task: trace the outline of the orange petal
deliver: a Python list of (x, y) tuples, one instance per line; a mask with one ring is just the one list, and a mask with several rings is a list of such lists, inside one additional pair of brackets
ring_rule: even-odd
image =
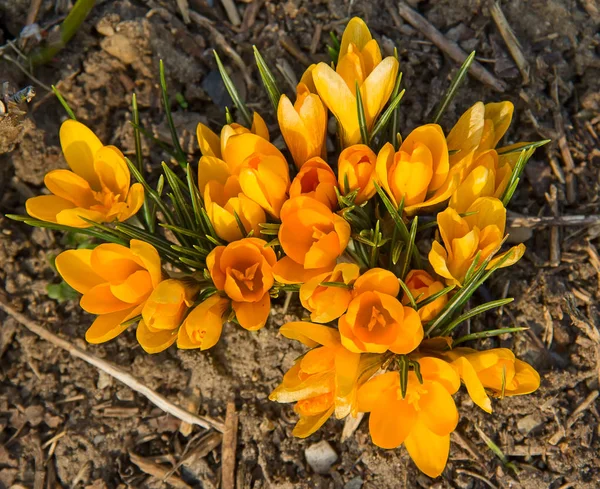
[(140, 240), (132, 239), (130, 242), (130, 247), (131, 251), (138, 262), (141, 265), (147, 270), (151, 278), (152, 286), (155, 288), (162, 279), (161, 261), (157, 250), (151, 245)]
[(424, 333), (420, 317), (417, 311), (404, 305), (404, 317), (401, 328), (401, 333), (395, 343), (389, 346), (390, 351), (399, 354), (408, 354), (417, 348), (423, 339)]
[(49, 190), (55, 195), (75, 204), (74, 206), (88, 208), (97, 203), (91, 190), (90, 185), (87, 181), (72, 171), (59, 169), (48, 172), (44, 178), (44, 183)]
[(343, 33), (340, 45), (339, 58), (343, 57), (348, 51), (350, 43), (354, 44), (360, 52), (372, 38), (371, 34), (366, 23), (360, 17), (353, 17), (348, 23)]
[(321, 345), (329, 347), (340, 346), (340, 336), (338, 330), (323, 325), (301, 321), (296, 322), (290, 322), (283, 325), (279, 330), (282, 335), (289, 339), (293, 339), (299, 341), (307, 346), (312, 348)]
[(199, 123), (196, 130), (197, 139), (201, 152), (203, 156), (213, 156), (211, 157), (221, 158), (220, 139), (218, 135), (205, 125), (201, 123)]
[(143, 204), (145, 196), (143, 187), (141, 183), (134, 183), (129, 190), (127, 194), (126, 207), (119, 213), (118, 218), (119, 221), (122, 222), (127, 220), (137, 213)]
[(224, 322), (223, 317), (225, 310), (229, 304), (229, 300), (215, 294), (196, 306), (187, 317), (179, 330), (177, 341), (177, 347), (181, 349), (192, 349), (199, 348), (203, 350), (210, 348), (216, 344), (221, 336), (222, 328)]
[(465, 384), (469, 395), (475, 404), (488, 413), (492, 413), (492, 406), (491, 401), (488, 396), (481, 381), (477, 375), (476, 371), (468, 360), (463, 357), (459, 357), (451, 363), (456, 367), (461, 378)]
[(173, 344), (177, 339), (178, 333), (176, 329), (172, 330), (152, 331), (148, 328), (142, 319), (138, 324), (136, 331), (136, 338), (141, 347), (148, 353), (152, 354), (162, 352)]
[(293, 436), (300, 438), (305, 438), (309, 436), (318, 430), (327, 420), (333, 412), (334, 408), (333, 405), (331, 408), (318, 415), (312, 416), (302, 416), (292, 431)]
[(393, 371), (377, 375), (369, 380), (358, 389), (357, 398), (359, 412), (372, 412), (380, 403), (380, 399), (383, 393), (389, 389), (395, 388), (396, 390), (399, 386), (399, 375), (397, 371)]
[(380, 268), (373, 268), (361, 275), (354, 283), (354, 293), (357, 295), (369, 291), (375, 291), (395, 297), (399, 294), (400, 287), (398, 279), (391, 271)]
[(91, 265), (91, 260), (92, 250), (86, 249), (64, 251), (56, 257), (55, 264), (57, 270), (63, 279), (73, 288), (79, 292), (85, 294), (96, 286), (105, 282), (105, 280), (95, 272)]
[(412, 431), (414, 426), (417, 421), (417, 413), (414, 407), (405, 400), (397, 399), (396, 393), (392, 391), (391, 396), (390, 394), (382, 396), (379, 403), (371, 412), (369, 419), (369, 431), (371, 435), (372, 442), (379, 447), (389, 449), (395, 448), (402, 444)]
[(270, 312), (270, 296), (267, 291), (259, 302), (238, 302), (234, 301), (232, 304), (234, 310), (238, 321), (242, 327), (250, 331), (255, 331), (262, 328), (267, 322)]
[(92, 131), (80, 122), (68, 118), (61, 126), (59, 133), (60, 141), (63, 153), (70, 168), (78, 175), (88, 182), (93, 190), (100, 190), (100, 181), (94, 169), (94, 159), (97, 152), (103, 147), (102, 143)]
[(414, 426), (409, 436), (405, 439), (404, 443), (407, 450), (412, 459), (420, 470), (430, 477), (434, 478), (439, 476), (443, 472), (448, 458), (450, 443), (450, 435), (439, 436), (435, 434), (430, 430), (421, 422), (417, 422)]
[(270, 138), (268, 128), (263, 118), (255, 111), (253, 115), (253, 120), (251, 128), (251, 132), (261, 137), (267, 141), (270, 141)]
[(391, 95), (395, 85), (398, 71), (398, 62), (393, 56), (389, 56), (379, 63), (368, 76), (360, 88), (368, 130), (370, 131), (376, 118), (388, 101)]
[(303, 283), (321, 274), (332, 271), (330, 267), (311, 269), (305, 269), (303, 265), (298, 263), (286, 256), (284, 256), (273, 266), (272, 271), (274, 278), (279, 282), (285, 284), (290, 284)]
[(50, 222), (57, 222), (57, 215), (65, 209), (72, 209), (76, 207), (72, 202), (63, 198), (52, 195), (44, 195), (31, 198), (26, 201), (26, 211), (30, 216), (43, 221)]
[(92, 221), (101, 223), (106, 221), (106, 216), (105, 212), (95, 211), (79, 207), (71, 208), (64, 209), (56, 214), (56, 222), (62, 225), (79, 228), (86, 228), (90, 226), (88, 222), (83, 220), (82, 218)]
[(420, 367), (421, 373), (424, 379), (431, 380), (439, 383), (445, 387), (449, 394), (453, 394), (457, 392), (460, 387), (460, 377), (454, 368), (447, 362), (438, 358), (432, 357), (423, 357), (418, 360)]
[(443, 385), (434, 381), (426, 383), (425, 389), (427, 392), (422, 393), (419, 400), (419, 408), (420, 406), (419, 418), (432, 432), (440, 436), (448, 435), (456, 428), (459, 418), (456, 406), (452, 397)]
[(100, 180), (103, 189), (107, 189), (116, 196), (119, 196), (122, 201), (127, 194), (130, 184), (130, 174), (129, 169), (123, 155), (119, 149), (113, 146), (105, 146), (96, 152), (94, 163), (94, 169)]
[(92, 288), (83, 295), (80, 302), (80, 306), (86, 311), (93, 314), (107, 314), (132, 308), (132, 303), (124, 302), (116, 297), (111, 291), (111, 286), (105, 282)]
[(472, 229), (475, 225), (481, 230), (488, 226), (496, 226), (498, 229), (501, 235), (503, 235), (505, 230), (506, 216), (506, 209), (499, 199), (492, 197), (480, 197), (468, 209), (469, 213), (475, 213), (464, 218)]
[(121, 324), (136, 316), (141, 312), (142, 304), (133, 308), (98, 316), (86, 332), (85, 338), (88, 343), (97, 344), (111, 340), (123, 332), (129, 326)]

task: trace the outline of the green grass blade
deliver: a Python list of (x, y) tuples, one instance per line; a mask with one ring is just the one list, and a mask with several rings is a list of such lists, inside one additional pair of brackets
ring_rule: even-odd
[(416, 247), (415, 245), (416, 233), (418, 226), (418, 216), (415, 216), (412, 222), (406, 248), (406, 256), (402, 268), (400, 277), (403, 279), (405, 278), (408, 272), (410, 267), (411, 257), (413, 255), (413, 251)]
[(404, 89), (400, 93), (393, 98), (389, 106), (379, 118), (372, 130), (370, 137), (369, 143), (370, 145), (376, 135), (387, 127), (392, 117), (396, 118), (396, 111), (405, 93)]
[(225, 69), (217, 52), (213, 51), (218, 68), (225, 86), (234, 104), (241, 114), (248, 128), (251, 127), (253, 119), (247, 107), (242, 100), (233, 82)]
[(493, 337), (508, 333), (512, 333), (524, 331), (530, 328), (522, 327), (510, 327), (506, 328), (503, 328), (475, 333), (463, 336), (453, 341), (452, 346), (453, 348), (465, 342), (470, 341), (487, 338)]
[(60, 103), (71, 119), (76, 120), (77, 120), (75, 115), (73, 111), (70, 107), (67, 102), (62, 95), (55, 85), (51, 85), (52, 90), (55, 96), (56, 96)]
[(408, 287), (402, 279), (398, 278), (399, 283), (402, 289), (407, 296), (409, 300), (410, 304), (413, 309), (417, 310), (417, 304), (415, 299), (412, 293)]
[(360, 87), (357, 81), (355, 85), (356, 89), (356, 100), (357, 106), (358, 120), (361, 134), (362, 144), (369, 144), (369, 138), (366, 119), (364, 105), (363, 106), (362, 96), (360, 92)]
[(533, 154), (536, 148), (535, 147), (526, 150), (522, 150), (518, 160), (514, 167), (506, 189), (501, 199), (505, 207), (507, 206), (513, 196), (519, 182), (522, 173), (524, 169), (526, 164)]
[(433, 119), (433, 123), (437, 123), (448, 106), (456, 94), (458, 89), (464, 80), (471, 65), (475, 57), (475, 51), (473, 51), (465, 60), (452, 81), (439, 106)]
[(187, 158), (181, 147), (176, 129), (174, 124), (168, 94), (163, 60), (159, 60), (159, 70), (162, 99), (172, 140), (176, 153), (176, 160), (183, 169), (188, 165)]
[(471, 309), (457, 318), (448, 325), (440, 334), (440, 336), (448, 336), (458, 325), (467, 320), (473, 317), (483, 313), (489, 310), (500, 307), (509, 303), (513, 301), (513, 298), (507, 298), (488, 302), (480, 305)]
[(433, 294), (432, 295), (417, 302), (417, 310), (430, 304), (437, 300), (439, 298), (447, 294), (456, 288), (456, 285), (452, 285), (447, 287), (446, 287), (438, 292)]
[(274, 76), (273, 75), (266, 62), (255, 45), (253, 46), (254, 56), (262, 81), (274, 110), (275, 118), (277, 118), (278, 105), (281, 97), (281, 92), (278, 87)]
[(497, 149), (498, 155), (505, 155), (531, 149), (536, 149), (547, 144), (547, 143), (551, 142), (551, 139), (539, 140), (541, 141), (534, 142), (510, 149), (505, 148), (501, 148)]

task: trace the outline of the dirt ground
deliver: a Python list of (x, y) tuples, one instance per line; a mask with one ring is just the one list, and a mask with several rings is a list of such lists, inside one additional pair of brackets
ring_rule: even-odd
[[(228, 325), (218, 346), (205, 353), (172, 349), (157, 355), (143, 354), (131, 329), (112, 342), (100, 346), (86, 345), (82, 337), (92, 318), (81, 311), (75, 301), (58, 302), (48, 297), (47, 286), (61, 282), (49, 263), (67, 244), (62, 234), (27, 227), (2, 217), (8, 213), (24, 213), (25, 199), (40, 192), (46, 171), (66, 166), (59, 149), (58, 126), (67, 116), (53, 96), (0, 56), (0, 79), (18, 88), (34, 84), (37, 94), (20, 126), (0, 130), (0, 153), (0, 170), (0, 286), (19, 310), (69, 341), (125, 368), (147, 385), (183, 406), (197, 405), (199, 413), (223, 419), (227, 402), (234, 399), (239, 416), (237, 488), (504, 488), (600, 488), (600, 440), (599, 415), (600, 339), (597, 301), (600, 297), (600, 225), (511, 230), (529, 249), (519, 264), (496, 275), (481, 296), (515, 296), (515, 303), (472, 322), (471, 330), (494, 326), (528, 326), (530, 330), (515, 337), (487, 340), (484, 347), (507, 346), (542, 372), (542, 387), (532, 395), (495, 401), (493, 416), (483, 412), (462, 392), (456, 398), (461, 417), (444, 475), (434, 481), (419, 473), (404, 449), (386, 451), (371, 445), (365, 421), (348, 441), (341, 442), (342, 421), (330, 420), (318, 433), (303, 441), (290, 436), (295, 418), (291, 406), (272, 403), (266, 398), (302, 349), (277, 335), (276, 328), (300, 311), (295, 300), (284, 317), (280, 301), (269, 326), (254, 334)], [(220, 1), (100, 0), (73, 40), (49, 64), (35, 69), (35, 76), (44, 85), (57, 85), (81, 120), (93, 128), (104, 142), (118, 145), (127, 155), (135, 152), (128, 108), (132, 91), (138, 94), (142, 124), (166, 141), (169, 135), (160, 106), (158, 59), (164, 59), (175, 115), (192, 162), (200, 156), (193, 138), (197, 121), (224, 124), (223, 106), (227, 103), (211, 53), (216, 47), (241, 90), (272, 126), (274, 121), (253, 62), (251, 45), (255, 43), (269, 63), (298, 79), (309, 62), (324, 60), (329, 31), (340, 33), (351, 15), (363, 16), (388, 55), (397, 45), (406, 93), (401, 108), (403, 133), (428, 120), (457, 66), (397, 14), (397, 2), (350, 0), (238, 0), (235, 4), (243, 23), (233, 28)], [(500, 4), (530, 64), (530, 82), (525, 84), (483, 0), (410, 1), (406, 2), (466, 51), (476, 50), (479, 61), (508, 87), (504, 95), (470, 77), (441, 121), (447, 131), (460, 113), (477, 101), (513, 100), (517, 112), (505, 141), (553, 139), (553, 143), (535, 154), (511, 205), (512, 213), (524, 216), (599, 215), (600, 165), (600, 11), (595, 0), (510, 0)], [(32, 334), (0, 310), (0, 488), (65, 488), (170, 487), (132, 463), (132, 453), (170, 470), (194, 446), (201, 429), (181, 433), (180, 422), (157, 409), (143, 397)], [(199, 448), (178, 468), (176, 487), (220, 487), (220, 450)], [(32, 2), (28, 0), (0, 0), (0, 46), (20, 35)], [(305, 448), (326, 439), (339, 457), (328, 475), (316, 475), (306, 463)], [(65, 15), (71, 2), (43, 0), (36, 19), (45, 34)], [(147, 168), (156, 175), (165, 153), (145, 146)], [(178, 2), (211, 21), (184, 23)], [(495, 442), (508, 460), (503, 461), (488, 448), (480, 432)], [(244, 74), (226, 50), (226, 44), (239, 53), (248, 72)], [(293, 92), (278, 70), (279, 85)], [(176, 92), (188, 105), (175, 103)]]

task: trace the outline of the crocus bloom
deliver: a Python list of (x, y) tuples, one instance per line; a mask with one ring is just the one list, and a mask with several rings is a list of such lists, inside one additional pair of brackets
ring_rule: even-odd
[(296, 402), (295, 411), (301, 417), (293, 431), (294, 436), (304, 438), (315, 432), (335, 412), (336, 417), (341, 418), (351, 413), (355, 400), (359, 374), (365, 369), (365, 361), (361, 367), (361, 355), (348, 351), (343, 347), (337, 330), (321, 325), (303, 322), (292, 322), (280, 327), (280, 333), (288, 338), (298, 340), (312, 349), (296, 361), (295, 365), (284, 375), (282, 383), (271, 393), (268, 399), (283, 403)]
[(198, 143), (203, 156), (211, 156), (221, 158), (228, 137), (234, 134), (244, 134), (249, 133), (256, 134), (269, 142), (269, 132), (263, 118), (256, 112), (254, 112), (252, 126), (250, 130), (243, 126), (237, 123), (233, 123), (228, 125), (223, 126), (220, 137), (207, 126), (201, 123), (198, 124), (196, 132)]
[(63, 154), (71, 170), (62, 169), (50, 171), (45, 175), (44, 183), (53, 195), (46, 195), (34, 197), (27, 200), (26, 209), (29, 215), (40, 220), (78, 228), (85, 228), (91, 225), (82, 218), (100, 223), (115, 221), (125, 221), (137, 213), (144, 201), (144, 191), (140, 182), (130, 186), (130, 172), (123, 154), (115, 146), (105, 146), (91, 130), (79, 122), (69, 119), (61, 125), (59, 136)]
[[(356, 264), (346, 263), (341, 263), (336, 265), (333, 271), (318, 275), (311, 279), (301, 285), (299, 294), (302, 304), (310, 313), (311, 321), (319, 323), (326, 323), (335, 320), (345, 313), (352, 298), (352, 292), (350, 288), (359, 275), (360, 269)], [(325, 282), (337, 282), (345, 284), (348, 288), (320, 285)]]
[(188, 308), (193, 304), (193, 299), (199, 290), (197, 286), (185, 284), (184, 282), (174, 279), (168, 279), (159, 283), (145, 303), (141, 313), (143, 320), (138, 325), (136, 336), (139, 343), (147, 353), (156, 353), (164, 350), (173, 344), (177, 338), (178, 329)]
[[(463, 218), (459, 215), (457, 211), (449, 207), (437, 215), (437, 222), (444, 247), (437, 241), (433, 242), (429, 255), (429, 260), (436, 273), (446, 279), (447, 284), (453, 284), (462, 285), (466, 274), (478, 254), (480, 265), (493, 252), (499, 247), (504, 237), (506, 217), (506, 210), (500, 200), (492, 197), (480, 197), (467, 209), (467, 213), (474, 213)], [(507, 254), (512, 253), (501, 267), (507, 267), (517, 262), (525, 252), (525, 247), (522, 243), (506, 252), (498, 255), (490, 261), (488, 268), (493, 266)]]
[(293, 105), (285, 94), (280, 97), (277, 114), (279, 124), (282, 134), (297, 167), (301, 168), (308, 159), (319, 156), (324, 156), (325, 146), (325, 139), (327, 128), (327, 112), (319, 96), (310, 92), (308, 87), (303, 84), (298, 84), (296, 102)]
[(479, 197), (495, 197), (500, 199), (507, 187), (512, 173), (512, 168), (508, 163), (500, 164), (497, 152), (492, 149), (479, 154), (466, 172), (466, 176), (461, 183), (453, 193), (448, 205), (460, 213), (465, 213), (468, 207)]
[(147, 299), (161, 281), (162, 277), (160, 258), (155, 248), (148, 243), (133, 239), (129, 248), (118, 244), (108, 243), (101, 244), (92, 250), (82, 249), (64, 251), (56, 257), (56, 267), (59, 273), (68, 284), (83, 295), (79, 304), (85, 311), (98, 316), (86, 333), (86, 340), (90, 343), (102, 343), (114, 338), (127, 328), (123, 323), (140, 314)]
[(352, 18), (343, 33), (336, 72), (327, 63), (320, 63), (311, 70), (313, 82), (320, 97), (339, 122), (342, 131), (343, 145), (346, 147), (359, 142), (361, 138), (357, 109), (356, 88), (358, 84), (364, 108), (367, 128), (370, 132), (376, 118), (390, 98), (396, 81), (398, 70), (398, 61), (392, 56), (383, 59), (377, 42), (373, 39), (364, 21), (358, 18)]
[(454, 368), (448, 363), (440, 359), (432, 357), (423, 357), (418, 360), (423, 383), (421, 384), (414, 371), (409, 371), (406, 396), (402, 397), (398, 371), (388, 372), (373, 378), (358, 389), (358, 410), (362, 412), (370, 412), (369, 429), (373, 443), (382, 448), (390, 449), (398, 447), (403, 443), (412, 459), (421, 471), (431, 477), (438, 477), (445, 468), (449, 452), (450, 434), (456, 428), (458, 421), (458, 412), (452, 396), (460, 388), (460, 379)]
[(537, 371), (527, 363), (517, 359), (512, 351), (505, 348), (501, 348), (479, 351), (469, 348), (460, 347), (444, 353), (444, 357), (448, 359), (456, 369), (465, 385), (472, 400), (480, 407), (488, 413), (492, 413), (492, 407), (488, 392), (496, 397), (521, 395), (533, 392), (539, 388), (540, 382), (540, 377)]
[(178, 330), (177, 341), (177, 347), (181, 349), (198, 349), (205, 350), (214, 346), (219, 340), (225, 320), (224, 315), (231, 302), (230, 300), (217, 294), (210, 297), (201, 303), (192, 310)]
[(260, 236), (261, 229), (259, 224), (266, 222), (266, 216), (262, 207), (244, 194), (241, 188), (238, 176), (232, 175), (229, 167), (226, 162), (218, 158), (204, 155), (200, 160), (198, 165), (199, 183), (199, 189), (204, 201), (205, 209), (217, 235), (222, 239), (228, 242), (235, 241), (244, 238), (236, 217), (236, 213), (243, 225), (246, 233), (254, 230), (254, 236)]
[(314, 157), (307, 161), (302, 167), (294, 179), (291, 184), (289, 193), (291, 198), (303, 195), (310, 197), (324, 204), (333, 210), (337, 208), (338, 204), (336, 192), (337, 184), (336, 177), (332, 169), (324, 160), (319, 157)]
[(224, 292), (231, 300), (238, 321), (243, 328), (253, 331), (262, 328), (268, 319), (271, 304), (269, 292), (274, 282), (272, 268), (276, 261), (276, 255), (272, 248), (264, 246), (268, 244), (264, 240), (256, 238), (245, 238), (225, 246), (219, 246), (213, 249), (206, 259), (206, 264), (216, 288)]
[(409, 307), (403, 306), (397, 298), (399, 291), (399, 283), (396, 276), (390, 271), (379, 268), (374, 268), (369, 270), (355, 281), (353, 291), (353, 300), (349, 303), (347, 311), (338, 321), (338, 325), (343, 345), (351, 351), (358, 352), (383, 353), (389, 350), (398, 354), (406, 354), (418, 347), (424, 335), (420, 318), (416, 311)]
[[(438, 280), (436, 280), (428, 273), (424, 270), (419, 270), (415, 269), (410, 271), (405, 278), (405, 283), (418, 305), (418, 303), (439, 292), (444, 289), (444, 284)], [(427, 322), (435, 318), (442, 310), (448, 301), (448, 295), (443, 295), (432, 302), (422, 307), (417, 311), (422, 322)], [(407, 306), (410, 302), (408, 296), (404, 292), (402, 303)]]
[(447, 136), (448, 149), (454, 153), (450, 158), (450, 165), (454, 166), (461, 162), (466, 162), (467, 166), (476, 154), (495, 148), (509, 126), (513, 115), (514, 107), (512, 103), (508, 101), (485, 104), (481, 102), (476, 103), (463, 114)]
[[(376, 190), (372, 180), (377, 176), (375, 172), (377, 157), (373, 151), (367, 146), (363, 144), (357, 144), (348, 147), (341, 152), (338, 161), (338, 180), (341, 193), (345, 195), (359, 188), (359, 190), (354, 202), (359, 205), (367, 201), (375, 194)], [(346, 183), (349, 185), (346, 190)]]
[(330, 271), (334, 268), (337, 259), (344, 251), (349, 241), (351, 232), (350, 226), (346, 220), (331, 211), (327, 206), (312, 198), (304, 196), (300, 196), (289, 200), (283, 205), (281, 212), (281, 225), (279, 229), (278, 236), (282, 248), (287, 256), (280, 259), (275, 266), (273, 271), (278, 281), (285, 283), (301, 283), (316, 275)]
[(414, 129), (404, 141), (397, 153), (391, 143), (386, 143), (377, 156), (376, 171), (378, 181), (396, 208), (404, 199), (404, 210), (409, 213), (423, 207), (433, 206), (448, 199), (458, 184), (458, 179), (450, 171), (448, 150), (443, 132), (440, 126), (436, 124), (428, 124)]

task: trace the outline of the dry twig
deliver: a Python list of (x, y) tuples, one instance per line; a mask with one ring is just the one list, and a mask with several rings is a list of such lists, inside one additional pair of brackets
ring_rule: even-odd
[(238, 416), (235, 409), (235, 403), (231, 401), (227, 404), (225, 424), (225, 430), (223, 431), (222, 448), (221, 488), (224, 489), (234, 489), (235, 485), (235, 469), (237, 438), (238, 420)]
[(342, 443), (349, 439), (354, 433), (359, 426), (361, 422), (364, 417), (365, 413), (357, 413), (356, 418), (350, 415), (346, 417), (343, 428), (341, 438)]
[(29, 330), (50, 343), (67, 351), (70, 355), (81, 359), (120, 381), (133, 390), (144, 396), (151, 402), (162, 410), (183, 421), (200, 426), (206, 429), (213, 428), (221, 432), (225, 430), (222, 422), (206, 417), (197, 416), (168, 401), (165, 397), (143, 384), (134, 377), (116, 365), (90, 354), (35, 323), (8, 304), (2, 291), (0, 291), (0, 308)]
[(507, 46), (509, 51), (522, 75), (523, 81), (523, 85), (528, 85), (530, 80), (530, 68), (528, 62), (523, 54), (520, 44), (506, 18), (498, 2), (495, 2), (490, 8), (490, 12), (495, 23), (501, 35)]
[(509, 227), (536, 228), (550, 226), (588, 226), (600, 224), (600, 215), (560, 215), (556, 216), (507, 216), (507, 226)]
[(191, 487), (178, 477), (173, 474), (169, 475), (169, 469), (148, 459), (135, 454), (136, 453), (129, 452), (130, 460), (143, 472), (161, 481), (164, 481), (177, 489), (193, 489)]
[(237, 9), (233, 0), (220, 0), (232, 25), (237, 26), (241, 25), (241, 20)]
[[(398, 5), (399, 14), (410, 24), (422, 33), (436, 45), (441, 50), (452, 59), (458, 63), (463, 63), (468, 56), (460, 47), (457, 43), (449, 40), (428, 21), (422, 16), (416, 12), (404, 2), (400, 1)], [(478, 62), (474, 61), (471, 65), (469, 71), (475, 78), (500, 92), (504, 92), (506, 88), (506, 84), (497, 78), (484, 68)]]

